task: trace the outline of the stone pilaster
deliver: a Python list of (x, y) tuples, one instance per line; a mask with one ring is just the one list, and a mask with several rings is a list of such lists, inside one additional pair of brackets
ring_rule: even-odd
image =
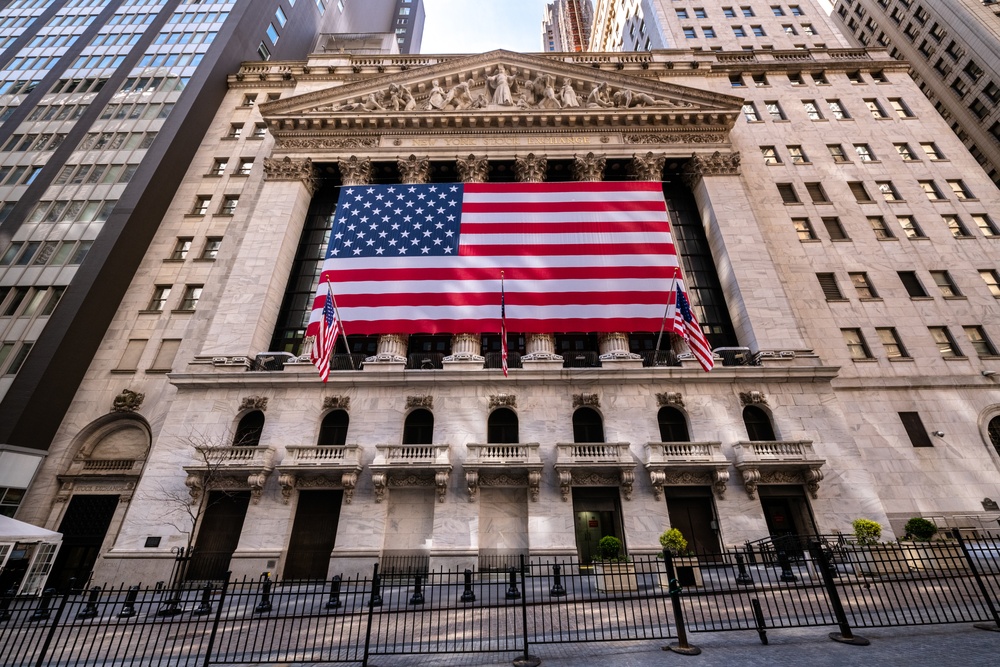
[(479, 157), (472, 154), (465, 158), (460, 157), (456, 159), (456, 164), (461, 181), (465, 183), (482, 183), (487, 182), (489, 167), (488, 158), (484, 157)]
[(402, 183), (407, 184), (423, 184), (429, 182), (430, 178), (430, 160), (425, 157), (419, 157), (411, 155), (407, 158), (397, 160)]
[(353, 156), (349, 156), (351, 157), (339, 160), (338, 165), (341, 175), (342, 184), (349, 186), (364, 185), (370, 183), (372, 176), (372, 164), (370, 159)]
[(641, 181), (662, 181), (665, 162), (665, 156), (649, 152), (644, 155), (634, 154), (630, 167), (630, 174), (634, 180)]
[(226, 279), (217, 292), (206, 290), (197, 309), (208, 313), (211, 321), (203, 340), (208, 341), (199, 356), (212, 357), (262, 352), (268, 350), (280, 307), (285, 283), (290, 272), (316, 183), (311, 159), (266, 159), (264, 165), (264, 181), (255, 205), (238, 206), (227, 239), (231, 239), (234, 250), (218, 257), (216, 267)]
[(606, 158), (602, 155), (595, 155), (592, 151), (583, 156), (577, 155), (574, 156), (573, 172), (575, 180), (583, 182), (598, 182), (603, 180), (606, 163)]

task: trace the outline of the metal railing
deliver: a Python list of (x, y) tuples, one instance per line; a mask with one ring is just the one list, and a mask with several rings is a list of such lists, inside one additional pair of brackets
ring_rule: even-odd
[(572, 560), (537, 562), (497, 554), (496, 562), (479, 563), (480, 570), (429, 570), (425, 555), (386, 555), (368, 576), (334, 577), (330, 582), (253, 580), (209, 582), (201, 588), (98, 587), (36, 597), (0, 597), (0, 655), (5, 666), (56, 665), (204, 665), (309, 662), (369, 664), (374, 655), (500, 653), (527, 657), (532, 646), (585, 642), (675, 638), (686, 644), (686, 631), (757, 631), (765, 644), (768, 632), (789, 628), (839, 626), (838, 638), (867, 643), (852, 632), (861, 628), (971, 622), (990, 629), (998, 628), (1000, 591), (1000, 538), (861, 546), (836, 536), (789, 537), (804, 550), (800, 560), (750, 558), (754, 549), (687, 557), (636, 555), (629, 562), (588, 566)]

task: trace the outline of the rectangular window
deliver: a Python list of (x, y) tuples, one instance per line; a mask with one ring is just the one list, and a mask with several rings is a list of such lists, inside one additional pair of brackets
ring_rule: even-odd
[(979, 357), (990, 357), (997, 356), (997, 350), (987, 336), (983, 327), (976, 325), (963, 327), (971, 345)]
[(184, 260), (190, 250), (193, 239), (192, 237), (178, 237), (173, 250), (170, 255), (169, 259), (174, 260)]
[(246, 176), (251, 173), (254, 161), (253, 159), (242, 158), (239, 162), (237, 170), (237, 174), (242, 176)]
[(765, 37), (766, 33), (761, 25), (751, 25), (751, 29), (755, 37)]
[(200, 259), (205, 260), (214, 260), (217, 256), (222, 241), (222, 237), (207, 237)]
[(214, 160), (213, 165), (208, 175), (216, 176), (220, 176), (224, 175), (226, 170), (228, 166), (228, 160), (224, 158), (218, 158)]
[(871, 98), (864, 100), (874, 119), (887, 119), (888, 115), (877, 99)]
[(902, 160), (907, 162), (914, 161), (919, 161), (919, 159), (907, 143), (896, 143), (894, 146)]
[(902, 200), (898, 192), (892, 182), (888, 181), (878, 181), (876, 184), (885, 201), (890, 202), (897, 202)]
[(178, 310), (185, 311), (194, 311), (200, 299), (203, 289), (203, 285), (186, 285), (181, 303)]
[(241, 137), (243, 128), (243, 124), (231, 124), (226, 138), (237, 139)]
[(876, 328), (877, 334), (889, 359), (899, 359), (910, 358), (903, 345), (895, 328), (889, 327)]
[(934, 142), (928, 142), (919, 144), (926, 156), (931, 160), (944, 160), (945, 158)]
[(822, 221), (826, 229), (831, 240), (839, 241), (840, 240), (849, 240), (849, 239), (838, 217), (823, 217)]
[(857, 292), (859, 299), (877, 299), (878, 296), (866, 272), (850, 272), (849, 275), (851, 281)]
[(239, 199), (239, 195), (225, 195), (219, 210), (219, 215), (235, 215), (236, 210)]
[(855, 144), (854, 147), (855, 151), (862, 162), (872, 162), (877, 161), (875, 156), (869, 144)]
[(989, 269), (979, 271), (980, 275), (991, 294), (995, 297), (1000, 298), (1000, 274), (998, 271)]
[(158, 285), (154, 287), (154, 292), (146, 310), (151, 311), (163, 311), (169, 298), (171, 290), (171, 286), (167, 285)]
[(899, 271), (898, 275), (902, 284), (911, 298), (925, 298), (929, 296), (923, 287), (915, 271)]
[(765, 164), (770, 165), (776, 165), (781, 163), (780, 157), (778, 155), (774, 146), (762, 146), (761, 149), (762, 154)]
[(803, 106), (808, 118), (812, 120), (822, 120), (822, 116), (816, 103), (814, 100), (802, 100)]
[(962, 180), (948, 180), (947, 182), (957, 199), (962, 200), (975, 199), (975, 197)]
[(263, 123), (256, 123), (251, 138), (256, 139), (263, 139), (266, 135), (266, 125)]
[(163, 339), (161, 342), (153, 361), (147, 372), (170, 372), (180, 345), (181, 339)]
[(883, 216), (868, 216), (867, 219), (871, 227), (876, 238), (880, 240), (891, 239), (894, 237)]
[(920, 186), (930, 201), (940, 201), (945, 199), (936, 184), (931, 179), (926, 181), (919, 181)]
[(786, 147), (792, 164), (807, 164), (809, 161), (801, 145), (791, 145)]
[(804, 183), (813, 203), (830, 203), (830, 200), (825, 191), (821, 183), (817, 182)]
[(938, 270), (929, 272), (934, 282), (944, 297), (958, 297), (962, 295), (947, 270)]
[(272, 44), (275, 45), (279, 38), (279, 34), (273, 24), (269, 23), (268, 27), (266, 29), (266, 33)]
[(937, 346), (942, 357), (947, 358), (954, 358), (963, 356), (961, 352), (946, 326), (933, 326), (928, 328), (932, 338)]
[(849, 188), (857, 201), (863, 203), (871, 202), (873, 201), (868, 192), (863, 182), (848, 182)]
[(795, 86), (804, 86), (805, 84), (801, 73), (795, 72), (791, 72), (787, 74), (790, 85)]
[(840, 100), (833, 99), (835, 100), (827, 100), (827, 104), (832, 116), (837, 119), (849, 119), (850, 117)]
[(4, 374), (8, 375), (12, 375), (17, 373), (33, 347), (33, 342), (24, 341), (14, 354)]
[(731, 26), (735, 37), (741, 38), (747, 36), (745, 29), (741, 26)]
[(127, 344), (124, 352), (115, 370), (119, 372), (134, 372), (138, 367), (139, 361), (147, 343), (147, 339), (130, 339)]
[(856, 360), (869, 359), (873, 358), (860, 329), (856, 328), (848, 328), (846, 329), (841, 329), (844, 340), (852, 359)]
[(990, 237), (997, 236), (1000, 232), (988, 214), (972, 214), (972, 218), (976, 226), (985, 237)]
[(902, 119), (914, 117), (914, 114), (901, 98), (889, 98), (890, 105), (897, 114), (898, 117)]
[(834, 273), (817, 273), (816, 276), (824, 296), (827, 301), (846, 301), (837, 283), (836, 278)]
[(769, 115), (771, 116), (772, 120), (779, 121), (787, 120), (780, 105), (777, 101), (765, 101), (765, 106)]
[(800, 203), (800, 200), (795, 189), (793, 184), (789, 183), (778, 183), (776, 185), (782, 200), (786, 204), (793, 204)]
[(966, 238), (971, 236), (957, 215), (950, 214), (942, 216), (942, 218), (954, 238)]
[(197, 196), (191, 211), (191, 215), (207, 215), (212, 197), (206, 195)]
[(848, 163), (850, 161), (846, 154), (842, 145), (838, 144), (831, 145), (826, 145), (832, 158), (835, 163)]
[(766, 74), (762, 73), (752, 74), (752, 79), (754, 86), (758, 88), (763, 87), (768, 87), (769, 83)]
[(913, 447), (932, 447), (933, 445), (918, 413), (916, 412), (899, 412), (898, 415)]
[(815, 232), (808, 218), (793, 218), (792, 222), (800, 241), (807, 241), (816, 240)]
[(745, 103), (742, 108), (743, 114), (747, 122), (760, 122), (760, 117), (758, 111), (754, 103), (750, 102), (751, 103)]

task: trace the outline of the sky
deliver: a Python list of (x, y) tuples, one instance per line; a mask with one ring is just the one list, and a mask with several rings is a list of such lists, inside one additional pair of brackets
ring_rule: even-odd
[(524, 52), (539, 52), (542, 48), (541, 27), (547, 0), (424, 0), (426, 16), (421, 52), (427, 54), (462, 53), (478, 53), (500, 48)]

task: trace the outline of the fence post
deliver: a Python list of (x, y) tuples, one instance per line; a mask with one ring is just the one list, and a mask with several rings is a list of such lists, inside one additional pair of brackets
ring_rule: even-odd
[(421, 585), (422, 580), (421, 576), (418, 574), (414, 576), (414, 590), (409, 602), (410, 605), (420, 605), (424, 604), (425, 600)]
[(473, 573), (471, 569), (466, 568), (464, 571), (464, 590), (461, 596), (460, 601), (464, 603), (476, 602), (476, 597), (472, 587), (472, 577)]
[(765, 620), (761, 606), (758, 598), (752, 598), (750, 601), (755, 620), (757, 627), (756, 629), (758, 633), (760, 640), (763, 645), (768, 645), (768, 641)]
[(550, 588), (550, 596), (555, 597), (565, 596), (567, 592), (561, 581), (561, 566), (557, 564), (552, 565), (553, 579), (553, 584)]
[(968, 563), (987, 606), (994, 620), (994, 623), (975, 623), (974, 628), (992, 631), (1000, 631), (1000, 615), (989, 593), (988, 589), (983, 581), (979, 570), (966, 545), (965, 541), (962, 537), (960, 531), (956, 530), (956, 536), (963, 553)]
[[(36, 667), (42, 667), (45, 663), (45, 659), (62, 615), (68, 601), (69, 596), (72, 594), (72, 585), (69, 590), (63, 594), (62, 599), (56, 611), (55, 619), (53, 620), (48, 633), (47, 633), (36, 662)], [(54, 591), (54, 589), (45, 589), (48, 591)], [(49, 618), (47, 612), (45, 618)]]
[(225, 580), (222, 586), (220, 597), (213, 622), (208, 641), (203, 667), (209, 667), (220, 622), (222, 613), (225, 603), (231, 575), (231, 571), (225, 572)]
[(671, 601), (674, 618), (678, 636), (678, 642), (664, 647), (663, 650), (667, 650), (684, 655), (697, 655), (701, 654), (701, 649), (688, 643), (680, 597), (681, 587), (678, 583), (672, 555), (668, 549), (664, 549), (663, 554), (669, 585), (668, 591)]
[[(522, 655), (513, 661), (514, 667), (536, 667), (541, 664), (541, 660), (537, 657), (529, 654), (529, 643), (527, 619), (527, 603), (528, 591), (526, 587), (525, 573), (526, 567), (524, 554), (520, 554), (519, 558), (520, 566), (520, 570), (521, 586), (525, 593), (523, 597), (518, 595), (522, 599), (521, 606), (522, 626), (524, 642)], [(511, 571), (511, 587), (516, 589), (514, 568), (512, 566)], [(512, 599), (509, 590), (506, 598)]]
[(262, 585), (260, 600), (254, 610), (254, 613), (266, 613), (272, 611), (273, 607), (271, 602), (270, 593), (272, 583), (270, 579), (270, 573), (266, 572), (262, 575), (263, 580)]
[(335, 609), (341, 607), (340, 596), (342, 580), (341, 575), (335, 575), (332, 579), (329, 599), (325, 606), (326, 609)]
[(735, 555), (738, 571), (738, 575), (736, 579), (737, 585), (745, 586), (753, 584), (753, 578), (749, 574), (746, 568), (745, 560), (743, 555), (737, 552)]
[(505, 598), (509, 600), (514, 599), (519, 599), (521, 595), (517, 588), (517, 573), (514, 567), (511, 567), (509, 571), (509, 585), (505, 594)]
[(821, 575), (832, 607), (840, 629), (840, 633), (829, 633), (830, 639), (842, 643), (861, 646), (870, 645), (870, 641), (862, 637), (853, 635), (831, 571), (832, 567), (829, 555), (819, 542), (812, 542), (809, 547), (815, 560), (819, 563)]
[(373, 567), (372, 587), (370, 600), (368, 607), (368, 613), (362, 667), (368, 667), (368, 662), (370, 651), (370, 647), (374, 610), (375, 606), (381, 606), (382, 600), (379, 592), (380, 586), (379, 573), (379, 566), (376, 562)]

